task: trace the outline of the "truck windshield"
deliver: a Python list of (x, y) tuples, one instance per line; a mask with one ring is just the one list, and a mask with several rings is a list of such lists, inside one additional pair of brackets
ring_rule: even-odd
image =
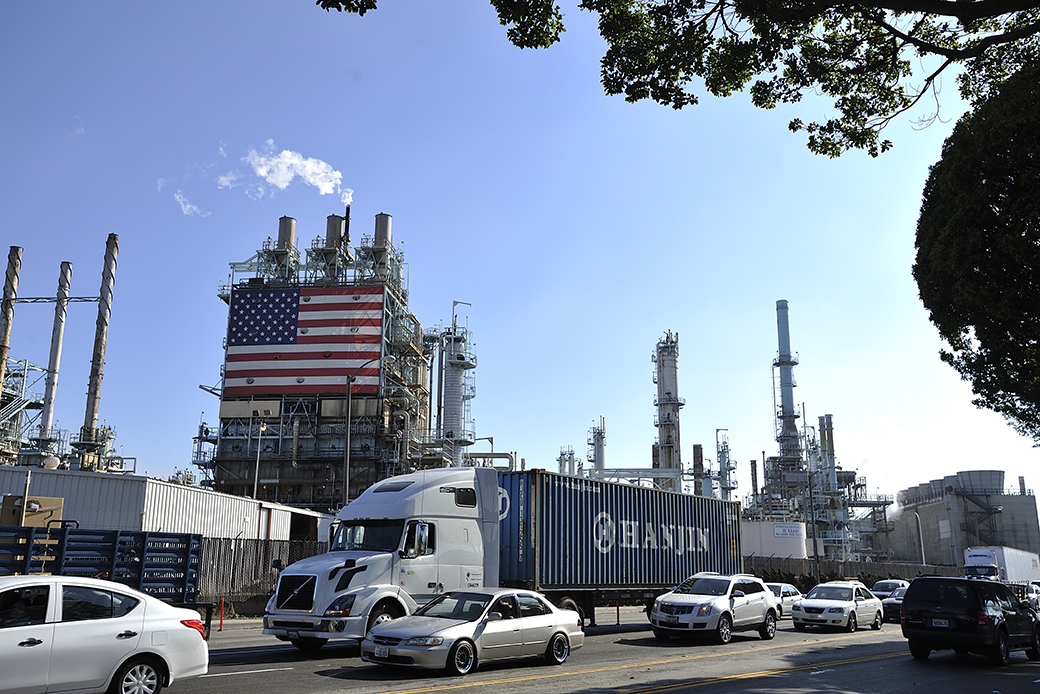
[(330, 551), (344, 550), (363, 550), (387, 552), (394, 552), (399, 548), (404, 525), (404, 520), (349, 520), (341, 523), (336, 532)]
[(996, 567), (988, 566), (966, 566), (964, 569), (964, 575), (969, 576), (992, 576), (997, 574)]

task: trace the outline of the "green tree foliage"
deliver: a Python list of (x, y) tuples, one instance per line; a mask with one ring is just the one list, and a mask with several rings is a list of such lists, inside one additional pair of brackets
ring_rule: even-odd
[[(698, 103), (697, 88), (720, 97), (747, 90), (754, 105), (766, 109), (800, 101), (805, 93), (817, 93), (833, 101), (836, 114), (824, 122), (790, 121), (789, 129), (807, 133), (810, 151), (834, 157), (850, 149), (862, 149), (875, 156), (892, 145), (879, 136), (885, 125), (931, 95), (938, 110), (938, 77), (954, 65), (963, 67), (957, 78), (961, 94), (975, 105), (1003, 80), (1040, 54), (1040, 10), (1035, 0), (581, 0), (579, 8), (599, 15), (599, 30), (608, 47), (601, 63), (602, 85), (609, 96), (622, 94), (630, 103), (648, 99), (678, 109)], [(491, 0), (511, 42), (522, 48), (548, 47), (559, 40), (565, 29), (562, 12), (554, 0)], [(315, 0), (319, 7), (362, 14), (376, 7), (376, 0)]]
[(930, 169), (917, 228), (917, 256), (913, 271), (924, 305), (949, 348), (940, 356), (972, 384), (976, 406), (997, 411), (1021, 434), (1040, 442), (1040, 170), (1040, 67), (1028, 67), (1006, 81), (990, 98), (960, 120), (943, 147), (942, 159)]

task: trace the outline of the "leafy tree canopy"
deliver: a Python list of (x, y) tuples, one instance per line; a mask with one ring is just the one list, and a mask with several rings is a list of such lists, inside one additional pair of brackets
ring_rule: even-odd
[(1040, 442), (1040, 66), (1028, 67), (1006, 81), (990, 98), (960, 120), (944, 145), (942, 159), (930, 169), (917, 228), (918, 255), (913, 270), (925, 308), (950, 349), (940, 356), (972, 384), (976, 406), (991, 409), (1003, 415), (1018, 432)]
[[(698, 102), (697, 87), (717, 97), (748, 89), (753, 105), (770, 110), (780, 104), (798, 102), (808, 91), (833, 99), (836, 115), (824, 122), (790, 121), (789, 130), (807, 132), (809, 150), (834, 157), (850, 149), (863, 149), (873, 156), (892, 147), (880, 134), (886, 124), (930, 95), (938, 101), (937, 78), (952, 65), (962, 66), (957, 78), (961, 94), (974, 105), (980, 102), (999, 84), (1040, 53), (1040, 0), (580, 0), (579, 8), (599, 15), (599, 31), (609, 47), (601, 62), (602, 85), (608, 95), (623, 94), (629, 102), (649, 99), (678, 109)], [(562, 12), (554, 0), (491, 0), (510, 41), (521, 48), (545, 48), (560, 40), (564, 28)], [(376, 8), (376, 0), (315, 0), (319, 7), (362, 14)]]

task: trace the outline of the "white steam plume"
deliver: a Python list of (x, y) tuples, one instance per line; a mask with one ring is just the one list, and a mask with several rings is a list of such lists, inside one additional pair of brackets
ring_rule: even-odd
[[(304, 156), (299, 153), (288, 150), (275, 153), (274, 141), (269, 139), (265, 144), (264, 152), (258, 152), (251, 148), (244, 160), (251, 165), (254, 173), (268, 183), (283, 191), (298, 175), (305, 183), (316, 187), (321, 195), (337, 193), (344, 204), (349, 204), (352, 197), (351, 189), (342, 187), (342, 173), (322, 160)], [(225, 188), (228, 175), (217, 180)]]
[(177, 190), (174, 195), (175, 200), (179, 203), (183, 215), (188, 216), (192, 216), (197, 215), (201, 217), (208, 217), (211, 213), (202, 210), (196, 205), (190, 202), (181, 190)]

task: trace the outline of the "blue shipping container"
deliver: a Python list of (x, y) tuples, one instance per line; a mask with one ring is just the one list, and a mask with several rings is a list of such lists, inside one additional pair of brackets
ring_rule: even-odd
[(503, 585), (547, 591), (623, 589), (668, 589), (698, 571), (715, 571), (726, 575), (742, 571), (739, 519), (740, 503), (533, 470), (500, 473), (500, 578)]

